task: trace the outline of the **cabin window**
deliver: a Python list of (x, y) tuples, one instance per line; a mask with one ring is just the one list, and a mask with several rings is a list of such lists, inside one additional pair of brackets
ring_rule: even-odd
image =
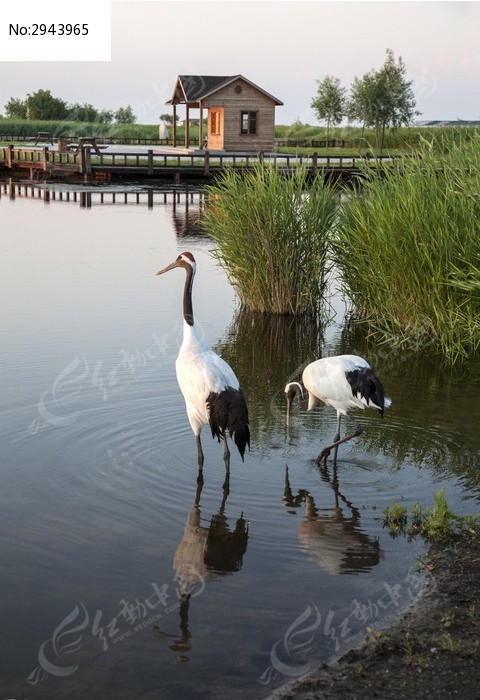
[(220, 135), (221, 131), (221, 121), (220, 117), (221, 117), (220, 111), (213, 111), (212, 109), (211, 114), (210, 133), (213, 135)]
[(257, 111), (241, 111), (241, 134), (257, 134)]

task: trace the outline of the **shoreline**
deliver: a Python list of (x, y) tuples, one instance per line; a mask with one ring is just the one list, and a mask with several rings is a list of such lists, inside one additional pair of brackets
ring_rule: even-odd
[(429, 579), (422, 596), (387, 627), (369, 632), (369, 640), (350, 650), (328, 666), (324, 664), (306, 676), (276, 690), (269, 696), (269, 700), (360, 700), (377, 697), (383, 700), (409, 700), (413, 698), (432, 698), (477, 697), (480, 683), (480, 540), (455, 537), (442, 544), (432, 546), (424, 558), (429, 572)]

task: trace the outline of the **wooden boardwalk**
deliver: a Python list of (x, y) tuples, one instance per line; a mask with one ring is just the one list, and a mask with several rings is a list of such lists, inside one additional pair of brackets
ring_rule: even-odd
[(194, 180), (210, 179), (226, 167), (241, 171), (249, 170), (260, 159), (287, 173), (292, 171), (300, 165), (305, 165), (312, 175), (319, 171), (340, 182), (360, 175), (360, 164), (368, 160), (375, 163), (394, 161), (392, 156), (375, 157), (367, 159), (363, 156), (329, 156), (321, 157), (314, 153), (309, 157), (283, 154), (271, 154), (196, 152), (188, 154), (160, 153), (150, 149), (144, 152), (120, 151), (106, 151), (95, 154), (88, 146), (77, 152), (61, 152), (45, 146), (40, 148), (0, 147), (0, 166), (8, 175), (15, 174), (29, 176), (31, 180), (38, 178), (49, 178), (93, 180), (103, 180), (149, 178), (169, 179), (178, 184), (181, 179)]

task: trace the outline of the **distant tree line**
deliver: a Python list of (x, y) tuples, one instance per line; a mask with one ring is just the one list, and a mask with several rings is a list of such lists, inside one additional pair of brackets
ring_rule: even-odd
[(329, 75), (318, 81), (317, 95), (313, 98), (311, 105), (318, 119), (326, 121), (328, 141), (330, 126), (339, 124), (345, 118), (362, 124), (362, 135), (365, 128), (375, 128), (376, 138), (375, 147), (382, 151), (386, 127), (394, 129), (400, 126), (409, 124), (414, 116), (420, 114), (415, 109), (416, 102), (412, 87), (413, 81), (406, 80), (406, 67), (401, 57), (396, 60), (392, 49), (387, 49), (387, 58), (380, 69), (370, 71), (361, 78), (355, 77), (348, 96), (346, 88), (342, 87), (339, 79)]
[(116, 123), (135, 123), (136, 117), (130, 104), (115, 111), (107, 110), (99, 110), (89, 103), (80, 104), (80, 103), (69, 104), (63, 100), (52, 95), (50, 90), (40, 90), (26, 96), (24, 100), (11, 97), (5, 107), (6, 118), (33, 120), (58, 120), (82, 122), (92, 122), (105, 124)]

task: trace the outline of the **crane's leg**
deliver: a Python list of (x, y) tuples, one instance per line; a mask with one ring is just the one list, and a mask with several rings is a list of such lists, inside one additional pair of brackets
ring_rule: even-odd
[(338, 410), (337, 412), (337, 431), (333, 441), (334, 443), (339, 441), (340, 439), (340, 428), (341, 418), (341, 414)]
[(229, 483), (230, 471), (230, 452), (228, 447), (226, 434), (223, 436), (224, 444), (224, 459), (226, 472), (225, 475), (225, 481), (223, 486), (224, 490), (228, 487)]
[(196, 437), (197, 448), (198, 460), (199, 471), (202, 471), (203, 467), (204, 460), (204, 456), (201, 443), (200, 435), (199, 433)]
[(324, 460), (325, 465), (327, 458), (329, 455), (331, 450), (335, 448), (335, 460), (336, 458), (336, 448), (341, 444), (351, 439), (360, 435), (363, 431), (363, 427), (354, 421), (355, 427), (355, 431), (341, 439), (337, 440), (333, 443), (323, 449), (316, 459), (317, 464), (319, 464)]

